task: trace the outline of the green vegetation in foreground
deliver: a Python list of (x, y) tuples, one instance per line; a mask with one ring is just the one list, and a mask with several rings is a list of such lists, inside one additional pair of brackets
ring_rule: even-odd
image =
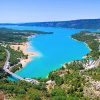
[(3, 48), (0, 44), (0, 80), (5, 78), (7, 74), (3, 71), (3, 66), (6, 60), (6, 52), (4, 48), (4, 46)]
[(72, 35), (72, 38), (77, 39), (75, 40), (81, 41), (87, 43), (89, 47), (91, 50), (91, 51), (88, 56), (93, 57), (96, 61), (98, 59), (100, 54), (99, 47), (99, 41), (95, 40), (97, 39), (97, 35), (99, 35), (99, 33), (95, 33), (85, 32), (82, 32)]
[(84, 75), (87, 75), (91, 77), (95, 80), (100, 81), (100, 66), (96, 67), (98, 68), (95, 68), (88, 70), (84, 72)]
[[(84, 87), (87, 86), (88, 81), (86, 81), (84, 76), (80, 74), (80, 70), (83, 69), (83, 66), (81, 66), (82, 61), (76, 61), (69, 64), (66, 63), (64, 67), (63, 67), (58, 70), (54, 71), (50, 73), (47, 79), (40, 79), (40, 84), (38, 85), (33, 85), (33, 84), (22, 81), (20, 81), (12, 82), (5, 79), (8, 75), (2, 76), (2, 78), (0, 80), (0, 90), (3, 91), (6, 96), (7, 99), (16, 100), (90, 100), (91, 97), (88, 96), (88, 97), (84, 95)], [(53, 84), (49, 86), (45, 83), (49, 80), (55, 81), (55, 83), (56, 85)], [(100, 100), (96, 98), (98, 97), (93, 97), (94, 99), (92, 100)], [(78, 69), (77, 67), (78, 65)]]
[(5, 48), (0, 45), (0, 68), (2, 68), (2, 66), (3, 66), (6, 59), (6, 51), (3, 49)]
[[(69, 64), (69, 65), (65, 65), (65, 69), (63, 66), (61, 69), (54, 71), (50, 73), (48, 79), (44, 80), (39, 80), (41, 81), (39, 85), (34, 85), (23, 81), (19, 81), (15, 82), (7, 81), (6, 79), (4, 80), (1, 79), (0, 82), (0, 90), (1, 90), (5, 93), (7, 97), (5, 98), (8, 98), (12, 100), (14, 99), (15, 100), (89, 100), (88, 97), (85, 97), (83, 92), (84, 88), (84, 87), (86, 84), (86, 82), (83, 76), (80, 75), (80, 71), (76, 69), (74, 70), (73, 71), (74, 64)], [(55, 81), (56, 85), (54, 87), (52, 86), (48, 88), (46, 88), (47, 86), (45, 82), (45, 81), (49, 80)], [(68, 69), (67, 69), (70, 65), (70, 70)]]
[(19, 64), (15, 65), (15, 66), (11, 68), (11, 72), (13, 72), (14, 73), (22, 68), (22, 64)]

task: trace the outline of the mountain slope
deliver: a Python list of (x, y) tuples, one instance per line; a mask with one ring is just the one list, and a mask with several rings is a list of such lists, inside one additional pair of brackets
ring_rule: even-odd
[(20, 24), (18, 25), (25, 26), (39, 26), (52, 27), (57, 27), (70, 28), (84, 29), (99, 29), (100, 27), (100, 19), (84, 19), (82, 20), (77, 20), (67, 21), (63, 21), (49, 22), (37, 22), (33, 23), (35, 22), (31, 23), (26, 23)]
[(100, 29), (100, 19), (81, 19), (79, 20), (64, 21), (59, 21), (45, 22), (36, 22), (22, 23), (10, 24), (12, 23), (6, 23), (2, 24), (2, 22), (0, 25), (12, 25), (27, 26), (36, 26), (51, 27), (56, 27), (69, 28), (84, 29)]

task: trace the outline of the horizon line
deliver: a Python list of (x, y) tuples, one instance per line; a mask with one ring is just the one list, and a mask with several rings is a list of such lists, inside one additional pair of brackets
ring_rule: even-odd
[(36, 23), (49, 22), (58, 22), (71, 21), (84, 20), (91, 20), (100, 19), (100, 18), (88, 18), (84, 19), (78, 19), (66, 20), (54, 20), (50, 21), (52, 20), (44, 21), (35, 21), (37, 22), (33, 21), (29, 21), (28, 23), (28, 21), (24, 22), (0, 22), (0, 24), (17, 24), (30, 23)]

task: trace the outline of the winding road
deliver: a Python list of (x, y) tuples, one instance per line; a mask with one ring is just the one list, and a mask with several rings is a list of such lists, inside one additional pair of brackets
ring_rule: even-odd
[[(9, 62), (10, 56), (10, 52), (6, 49), (5, 48), (6, 54), (7, 52), (6, 61), (3, 67), (4, 71), (11, 75), (12, 76), (20, 80), (23, 80), (27, 82), (31, 82), (29, 81), (26, 79), (25, 79), (14, 73), (9, 70), (10, 65)], [(32, 80), (32, 83), (36, 84), (40, 83), (38, 81), (34, 79), (29, 79)]]
[(9, 70), (10, 64), (9, 66), (10, 53), (6, 48), (5, 50), (7, 54), (6, 61), (4, 67), (3, 66), (4, 71), (16, 78), (20, 80), (25, 80), (25, 79), (21, 77), (10, 71)]

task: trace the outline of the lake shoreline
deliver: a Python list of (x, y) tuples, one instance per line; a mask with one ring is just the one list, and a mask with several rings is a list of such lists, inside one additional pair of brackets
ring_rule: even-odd
[[(90, 51), (89, 54), (92, 50), (86, 42), (78, 41), (78, 40), (71, 37), (72, 39), (78, 42), (84, 43), (86, 46)], [(85, 55), (81, 58), (87, 58), (87, 56)]]
[[(50, 72), (59, 68), (61, 68), (61, 66), (59, 65), (65, 64), (63, 63), (68, 62), (79, 59), (82, 59), (83, 56), (89, 52), (89, 51), (84, 44), (78, 43), (71, 39), (70, 41), (69, 37), (75, 33), (79, 32), (79, 30), (68, 29), (68, 30), (60, 28), (55, 29), (55, 28), (36, 27), (22, 27), (16, 26), (18, 27), (14, 27), (14, 29), (17, 28), (15, 29), (21, 28), (23, 31), (23, 29), (32, 30), (36, 30), (50, 32), (54, 32), (54, 34), (52, 35), (42, 35), (38, 36), (34, 39), (30, 39), (34, 37), (29, 37), (28, 42), (31, 47), (25, 47), (27, 48), (26, 51), (29, 52), (33, 51), (34, 52), (40, 55), (38, 56), (40, 57), (32, 56), (29, 58), (32, 59), (27, 62), (26, 61), (24, 62), (27, 64), (23, 65), (23, 68), (19, 68), (21, 69), (17, 71), (17, 74), (23, 77), (40, 78), (38, 77), (45, 78), (46, 78)], [(73, 46), (76, 44), (81, 45), (77, 47)], [(80, 53), (81, 48), (85, 49), (83, 50)], [(42, 58), (41, 56), (41, 51), (43, 54)], [(72, 49), (73, 49), (77, 49), (73, 51)], [(30, 67), (32, 66), (37, 66), (35, 67)], [(74, 43), (76, 43), (75, 44), (71, 44), (72, 43)], [(61, 40), (63, 42), (60, 42)], [(70, 47), (70, 44), (72, 45)], [(35, 47), (36, 49), (36, 50), (34, 49)], [(24, 64), (23, 61), (22, 63)], [(68, 40), (67, 38), (68, 36)], [(57, 42), (58, 40), (59, 42)], [(52, 53), (51, 51), (52, 49)], [(35, 57), (37, 58), (34, 58)], [(51, 67), (52, 66), (54, 67)], [(72, 48), (71, 47), (72, 46)]]
[[(16, 44), (10, 45), (11, 48), (15, 50), (21, 49), (19, 50), (22, 51), (24, 55), (28, 55), (28, 58), (24, 59), (26, 58), (20, 60), (20, 62), (22, 65), (22, 67), (25, 67), (28, 63), (32, 61), (32, 57), (40, 56), (39, 55), (39, 53), (32, 51), (34, 52), (30, 51), (27, 51), (28, 48), (30, 48), (30, 44), (28, 40), (27, 42), (24, 42), (20, 44)], [(28, 38), (30, 38), (29, 36)]]

